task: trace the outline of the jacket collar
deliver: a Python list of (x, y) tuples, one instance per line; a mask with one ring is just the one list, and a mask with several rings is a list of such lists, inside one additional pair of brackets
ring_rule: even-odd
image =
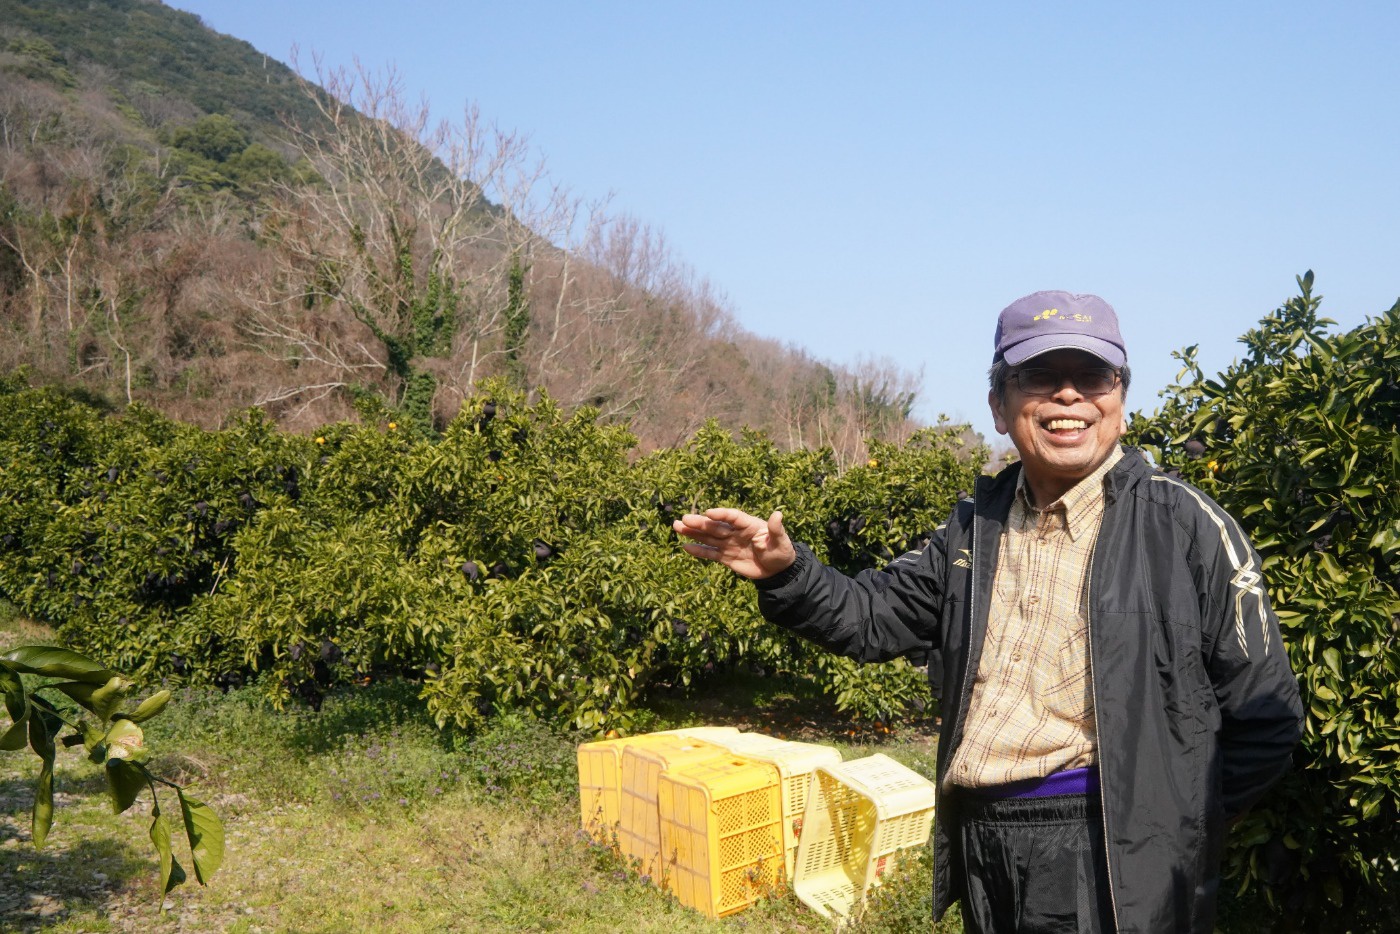
[[(980, 476), (975, 486), (976, 512), (979, 518), (991, 518), (1003, 523), (1008, 514), (1022, 473), (1022, 466), (1019, 461), (1009, 465), (994, 476)], [(1119, 495), (1153, 473), (1154, 469), (1139, 449), (1123, 445), (1123, 455), (1105, 477), (1105, 496), (1110, 503)]]
[(1148, 461), (1145, 454), (1138, 448), (1123, 446), (1124, 455), (1105, 478), (1105, 487), (1106, 505), (1112, 504), (1119, 495), (1129, 490), (1154, 473), (1155, 469)]

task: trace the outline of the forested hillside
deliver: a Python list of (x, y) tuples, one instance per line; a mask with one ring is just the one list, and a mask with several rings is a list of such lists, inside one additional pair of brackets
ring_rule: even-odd
[(0, 369), (28, 368), (32, 380), (61, 385), (114, 407), (141, 400), (175, 417), (214, 427), (250, 405), (261, 406), (285, 427), (301, 431), (330, 421), (388, 415), (428, 430), (445, 425), (482, 380), (495, 375), (524, 390), (544, 389), (567, 408), (588, 405), (633, 429), (645, 449), (680, 444), (707, 419), (764, 430), (785, 447), (831, 445), (844, 464), (862, 456), (864, 437), (900, 440), (909, 433), (918, 377), (878, 362), (823, 364), (797, 348), (745, 332), (722, 297), (671, 253), (662, 236), (645, 223), (575, 197), (545, 173), (524, 139), (487, 122), (469, 106), (455, 122), (438, 124), (391, 72), (299, 74), (239, 40), (207, 30), (197, 18), (149, 0), (0, 0)]

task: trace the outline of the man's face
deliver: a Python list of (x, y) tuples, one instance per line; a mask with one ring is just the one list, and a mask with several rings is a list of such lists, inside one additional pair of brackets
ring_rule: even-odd
[[(1111, 453), (1125, 430), (1121, 381), (1106, 393), (1085, 396), (1068, 377), (1083, 370), (1108, 366), (1100, 358), (1079, 350), (1056, 350), (1033, 358), (1014, 368), (1000, 400), (994, 390), (989, 395), (997, 432), (1008, 435), (1018, 452), (1037, 504), (1044, 507), (1070, 489), (1076, 482), (1094, 471)], [(1051, 395), (1032, 395), (1022, 391), (1013, 373), (1032, 368), (1053, 370), (1062, 375)]]

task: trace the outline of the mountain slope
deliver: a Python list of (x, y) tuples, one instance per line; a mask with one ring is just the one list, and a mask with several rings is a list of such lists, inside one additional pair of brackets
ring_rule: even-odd
[(241, 41), (207, 30), (196, 17), (147, 0), (0, 0), (0, 367), (27, 366), (36, 379), (70, 385), (117, 405), (140, 400), (182, 417), (213, 425), (247, 405), (261, 405), (289, 428), (306, 430), (335, 419), (387, 417), (441, 426), (482, 379), (495, 376), (630, 423), (645, 448), (681, 443), (707, 418), (760, 428), (787, 445), (832, 445), (844, 459), (860, 458), (865, 435), (898, 438), (908, 433), (917, 378), (890, 366), (840, 367), (746, 332), (708, 285), (668, 252), (663, 238), (640, 221), (606, 216), (533, 176), (535, 158), (521, 140), (469, 114), (464, 125), (435, 126), (390, 74), (322, 74), (323, 90)]
[(44, 40), (60, 52), (68, 69), (77, 70), (92, 64), (106, 71), (112, 89), (128, 99), (156, 95), (187, 103), (200, 113), (223, 113), (269, 134), (276, 130), (283, 115), (292, 114), (304, 122), (314, 118), (314, 112), (292, 69), (262, 53), (247, 42), (211, 31), (198, 17), (151, 0), (45, 0), (41, 3), (0, 0), (0, 22), (9, 37), (27, 36)]

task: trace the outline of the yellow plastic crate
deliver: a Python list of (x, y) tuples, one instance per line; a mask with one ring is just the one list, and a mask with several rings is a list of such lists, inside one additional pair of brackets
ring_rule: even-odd
[(716, 919), (743, 910), (781, 883), (783, 854), (781, 779), (774, 765), (727, 754), (675, 765), (661, 773), (657, 787), (663, 886), (671, 888), (680, 903)]
[(803, 903), (828, 919), (849, 917), (869, 889), (892, 864), (898, 850), (927, 845), (934, 811), (935, 786), (924, 777), (880, 753), (832, 766), (818, 766), (814, 774), (796, 861), (794, 892)]
[[(622, 757), (625, 748), (655, 746), (670, 748), (696, 745), (695, 740), (675, 730), (580, 744), (577, 750), (581, 828), (596, 840), (606, 843), (611, 841), (618, 828), (621, 813)], [(733, 728), (712, 728), (716, 730), (725, 730)]]
[(667, 770), (729, 754), (720, 747), (703, 741), (673, 734), (653, 734), (657, 738), (649, 743), (625, 746), (622, 753), (617, 842), (622, 855), (633, 863), (641, 874), (658, 883), (661, 850), (658, 802), (658, 787), (662, 773)]
[(818, 744), (782, 740), (756, 733), (742, 733), (732, 737), (719, 736), (712, 741), (732, 752), (753, 760), (771, 764), (778, 770), (782, 783), (783, 834), (784, 842), (784, 879), (790, 883), (794, 879), (797, 851), (802, 831), (813, 772), (819, 767), (836, 765), (842, 762), (840, 752), (833, 747)]

